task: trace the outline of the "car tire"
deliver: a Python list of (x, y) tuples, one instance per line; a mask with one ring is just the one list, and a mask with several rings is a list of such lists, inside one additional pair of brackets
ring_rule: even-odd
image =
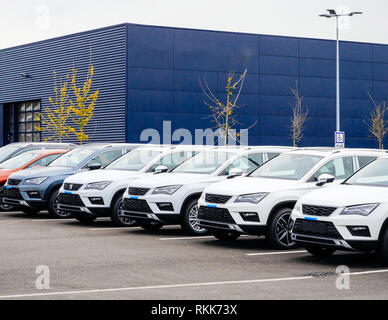
[(296, 247), (296, 243), (291, 240), (291, 231), (289, 227), (291, 214), (292, 210), (291, 208), (283, 208), (278, 210), (277, 210), (270, 220), (267, 231), (266, 236), (267, 241), (274, 247), (278, 249), (292, 249)]
[(135, 225), (136, 225), (136, 221), (130, 218), (125, 217), (121, 215), (122, 205), (122, 194), (118, 196), (117, 196), (113, 202), (112, 205), (111, 221), (112, 220), (116, 226), (125, 227), (131, 227)]
[(73, 217), (73, 213), (60, 210), (57, 208), (58, 204), (59, 189), (54, 189), (50, 194), (48, 200), (48, 205), (47, 207), (49, 214), (52, 218), (61, 219), (66, 219), (71, 218)]
[(229, 231), (214, 231), (212, 232), (211, 232), (213, 236), (219, 240), (224, 241), (232, 241), (237, 240), (240, 236), (240, 234), (235, 232)]
[(377, 250), (377, 254), (379, 261), (385, 265), (388, 265), (388, 229), (387, 229), (381, 239), (380, 242), (379, 246)]
[(198, 217), (198, 199), (191, 199), (185, 206), (182, 212), (181, 221), (181, 226), (184, 232), (187, 234), (197, 236), (204, 235), (209, 233), (209, 231), (198, 226), (197, 215)]
[(80, 214), (78, 213), (74, 215), (74, 218), (80, 222), (83, 223), (87, 224), (91, 223), (95, 221), (97, 217), (95, 217), (90, 215)]
[(320, 258), (328, 257), (332, 255), (336, 252), (336, 248), (317, 246), (306, 246), (306, 250), (312, 255), (316, 257), (322, 257)]
[(25, 207), (27, 208), (22, 208), (21, 210), (23, 213), (32, 215), (34, 214), (38, 214), (41, 210), (33, 208), (29, 208)]

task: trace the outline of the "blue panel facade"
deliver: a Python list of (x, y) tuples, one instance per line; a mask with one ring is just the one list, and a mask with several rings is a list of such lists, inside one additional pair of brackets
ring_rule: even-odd
[[(305, 133), (301, 145), (306, 146), (333, 145), (335, 127), (336, 81), (335, 41), (275, 36), (233, 33), (133, 25), (128, 25), (129, 79), (137, 79), (129, 87), (129, 114), (133, 114), (136, 122), (142, 115), (142, 111), (151, 112), (149, 120), (145, 115), (141, 124), (132, 123), (128, 118), (129, 139), (136, 142), (141, 133), (137, 131), (155, 126), (160, 129), (162, 120), (172, 121), (172, 129), (186, 128), (193, 132), (197, 129), (214, 128), (209, 118), (209, 110), (203, 103), (205, 99), (199, 84), (199, 79), (206, 79), (213, 91), (222, 98), (228, 72), (233, 70), (237, 74), (247, 68), (249, 73), (240, 100), (242, 107), (239, 113), (240, 128), (245, 128), (256, 122), (249, 135), (251, 144), (274, 144), (291, 145), (289, 130), (293, 99), (291, 92), (297, 82), (306, 107), (309, 111), (309, 118), (305, 125)], [(341, 42), (341, 116), (342, 128), (347, 134), (347, 145), (351, 147), (376, 147), (376, 143), (369, 135), (365, 121), (373, 107), (368, 95), (369, 92), (378, 102), (388, 99), (388, 46), (349, 42)]]
[[(92, 56), (95, 72), (92, 89), (100, 89), (100, 93), (95, 110), (95, 114), (87, 131), (90, 137), (90, 141), (106, 141), (125, 142), (126, 80), (126, 42), (127, 28), (125, 24), (30, 44), (3, 50), (0, 50), (0, 103), (13, 103), (32, 100), (41, 100), (42, 108), (49, 106), (48, 98), (54, 96), (53, 87), (53, 70), (57, 71), (58, 79), (64, 79), (66, 73), (70, 74), (73, 63), (78, 72), (78, 78), (80, 82), (86, 78), (90, 56), (90, 48), (92, 52)], [(28, 73), (31, 78), (23, 78), (20, 73)], [(75, 137), (71, 137), (71, 141), (75, 141)], [(43, 138), (50, 134), (44, 133)]]

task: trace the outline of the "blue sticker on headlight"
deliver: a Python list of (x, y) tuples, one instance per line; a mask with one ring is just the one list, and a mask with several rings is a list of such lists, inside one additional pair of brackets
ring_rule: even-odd
[(6, 187), (6, 189), (14, 189), (11, 187)]
[(138, 200), (139, 198), (140, 197), (131, 196), (130, 199)]
[(72, 194), (72, 192), (66, 191), (63, 193), (68, 194)]
[(317, 218), (306, 217), (303, 219), (307, 220), (312, 221), (317, 221), (318, 219)]
[(215, 205), (207, 205), (208, 208), (217, 208), (217, 206)]

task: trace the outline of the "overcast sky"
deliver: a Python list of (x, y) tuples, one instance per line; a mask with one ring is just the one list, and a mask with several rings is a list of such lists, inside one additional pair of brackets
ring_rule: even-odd
[(254, 33), (331, 39), (335, 38), (335, 28), (334, 19), (319, 18), (318, 15), (328, 8), (333, 8), (342, 11), (363, 11), (364, 15), (351, 17), (348, 21), (342, 21), (341, 39), (354, 41), (383, 43), (388, 44), (388, 0), (232, 0), (86, 0), (0, 0), (0, 48), (4, 48), (54, 37), (121, 23), (126, 22), (151, 25), (169, 26)]

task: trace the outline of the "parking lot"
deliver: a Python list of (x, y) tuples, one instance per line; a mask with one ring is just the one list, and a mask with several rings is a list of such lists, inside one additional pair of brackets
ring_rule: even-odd
[[(243, 237), (235, 242), (221, 242), (209, 237), (189, 237), (184, 235), (178, 226), (170, 226), (152, 234), (139, 228), (115, 228), (107, 218), (88, 225), (83, 225), (73, 220), (55, 220), (47, 218), (47, 214), (27, 215), (17, 212), (0, 214), (0, 299), (207, 299), (211, 300), (270, 299), (387, 299), (388, 295), (386, 290), (388, 269), (380, 265), (372, 255), (337, 252), (333, 257), (322, 260), (311, 257), (302, 249), (281, 252), (271, 249), (263, 238)], [(350, 267), (350, 290), (340, 290), (336, 288), (336, 269), (340, 264)], [(50, 269), (50, 290), (40, 290), (36, 288), (36, 268), (43, 265)]]

